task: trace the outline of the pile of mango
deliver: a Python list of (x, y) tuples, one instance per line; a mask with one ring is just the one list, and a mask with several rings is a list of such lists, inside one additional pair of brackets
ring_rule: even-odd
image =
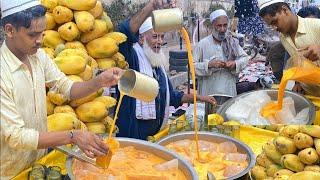
[[(101, 2), (96, 0), (41, 0), (41, 4), (47, 8), (46, 17), (47, 26), (42, 39), (42, 47), (55, 63), (59, 69), (73, 81), (78, 82), (87, 81), (93, 78), (98, 70), (104, 70), (114, 67), (118, 67), (124, 69), (128, 68), (128, 64), (122, 54), (118, 52), (120, 43), (126, 42), (127, 38), (124, 34), (117, 32), (113, 32), (114, 27), (110, 18), (104, 10)], [(48, 131), (61, 131), (73, 129), (85, 129), (97, 133), (103, 133), (107, 132), (112, 120), (109, 116), (108, 110), (116, 105), (116, 101), (113, 97), (102, 96), (103, 90), (95, 92), (86, 97), (77, 100), (69, 101), (54, 89), (50, 89), (47, 93), (47, 104), (48, 126)]]
[(276, 180), (313, 180), (320, 179), (320, 125), (307, 126), (309, 125), (289, 125), (281, 128), (278, 136), (271, 141), (267, 143), (263, 146), (263, 152), (257, 156), (256, 163), (254, 167), (251, 171), (252, 177), (257, 180), (267, 180), (271, 179)]

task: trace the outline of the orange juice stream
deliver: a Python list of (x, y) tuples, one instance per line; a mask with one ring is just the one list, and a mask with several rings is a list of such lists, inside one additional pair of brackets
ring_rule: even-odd
[(193, 115), (195, 134), (195, 138), (197, 154), (197, 159), (200, 159), (199, 149), (198, 136), (198, 125), (197, 112), (196, 95), (197, 95), (195, 77), (195, 68), (193, 63), (193, 59), (191, 49), (191, 45), (188, 33), (187, 32), (184, 27), (183, 29), (182, 27), (181, 31), (183, 39), (185, 40), (187, 52), (188, 52), (188, 59), (191, 72), (192, 79), (193, 85), (194, 95), (193, 93), (194, 105), (194, 115)]
[(111, 139), (112, 137), (113, 132), (115, 125), (116, 121), (118, 117), (119, 108), (120, 108), (124, 94), (120, 92), (120, 96), (117, 107), (116, 108), (115, 115), (113, 120), (112, 125), (109, 132), (109, 137), (107, 138)]
[[(283, 103), (284, 94), (287, 83), (289, 80), (293, 80), (304, 83), (309, 84), (320, 84), (320, 68), (314, 65), (314, 64), (307, 60), (305, 60), (302, 67), (294, 67), (287, 70), (284, 73), (279, 86), (278, 95), (278, 102), (272, 102), (268, 104), (264, 107), (262, 108), (261, 113), (262, 116), (267, 118), (268, 117), (273, 116), (279, 111), (282, 109)], [(280, 123), (282, 122), (278, 122), (276, 123)]]

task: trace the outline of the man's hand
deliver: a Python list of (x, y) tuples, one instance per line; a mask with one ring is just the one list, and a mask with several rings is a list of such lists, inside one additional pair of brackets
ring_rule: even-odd
[(224, 61), (218, 60), (211, 60), (208, 65), (209, 68), (225, 68), (226, 64)]
[(227, 61), (226, 64), (226, 68), (232, 70), (236, 68), (236, 62), (234, 61)]
[(106, 144), (94, 133), (85, 131), (77, 130), (78, 131), (74, 131), (74, 136), (72, 142), (73, 143), (77, 145), (88, 157), (94, 158), (97, 156), (101, 156), (106, 155), (109, 149), (108, 148)]
[(199, 100), (201, 102), (206, 102), (212, 104), (214, 106), (218, 105), (217, 104), (216, 99), (214, 97), (210, 96), (205, 96), (197, 95), (197, 100)]
[(113, 68), (106, 70), (98, 75), (99, 81), (102, 87), (110, 87), (116, 85), (121, 76), (123, 72), (123, 70), (119, 68)]
[(302, 48), (299, 50), (303, 55), (305, 57), (312, 61), (315, 61), (320, 60), (320, 46), (318, 45), (310, 45), (310, 46), (303, 48)]
[(153, 6), (155, 10), (158, 9), (173, 8), (177, 7), (176, 6), (176, 0), (154, 0), (152, 1), (153, 5)]

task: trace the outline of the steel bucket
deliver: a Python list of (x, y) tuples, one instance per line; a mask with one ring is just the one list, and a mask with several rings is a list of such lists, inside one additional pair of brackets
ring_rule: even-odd
[[(292, 97), (292, 100), (293, 98), (295, 104), (295, 108), (296, 112), (300, 112), (303, 109), (309, 107), (309, 117), (307, 125), (308, 124), (312, 124), (315, 118), (315, 107), (312, 102), (308, 100), (308, 99), (301, 95), (293, 92), (291, 91), (285, 91), (285, 96), (283, 97)], [(230, 99), (221, 106), (218, 108), (217, 113), (223, 116), (226, 122), (228, 120), (225, 113), (226, 113), (227, 109), (238, 100), (238, 99), (243, 98), (253, 93), (258, 92), (256, 91), (249, 91), (251, 92), (244, 93), (237, 96), (231, 99)], [(264, 90), (257, 90), (260, 91), (265, 91), (271, 98), (271, 100), (276, 101), (278, 97), (278, 90), (271, 89), (268, 89)]]
[[(254, 167), (256, 159), (254, 154), (250, 147), (238, 140), (228, 136), (216, 133), (207, 132), (200, 131), (198, 134), (199, 140), (204, 140), (206, 141), (218, 143), (226, 141), (230, 141), (234, 143), (237, 147), (239, 153), (247, 154), (248, 163), (248, 167), (238, 174), (231, 177), (227, 178), (228, 180), (239, 179), (237, 178), (244, 179), (245, 179), (249, 171)], [(193, 140), (195, 135), (193, 131), (189, 131), (191, 132), (186, 132), (173, 134), (166, 137), (157, 142), (157, 144), (164, 146), (170, 143), (175, 142), (180, 140), (189, 139)]]
[[(179, 156), (177, 154), (173, 153), (161, 146), (150, 142), (136, 139), (128, 138), (117, 138), (117, 139), (120, 143), (120, 147), (131, 146), (135, 147), (136, 149), (148, 152), (154, 154), (163, 159), (166, 160), (178, 159), (179, 164), (179, 168), (184, 174), (187, 178), (189, 180), (198, 180), (198, 177), (196, 172), (192, 166), (187, 161), (183, 159)], [(73, 158), (69, 156), (67, 159), (66, 164), (67, 173), (71, 180), (75, 179), (72, 169), (73, 162)], [(79, 148), (78, 151), (80, 151)]]

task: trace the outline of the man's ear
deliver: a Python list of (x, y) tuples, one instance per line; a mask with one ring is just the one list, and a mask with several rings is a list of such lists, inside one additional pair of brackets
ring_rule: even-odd
[(288, 9), (288, 6), (287, 8), (284, 4), (281, 8), (281, 10), (285, 15), (289, 15), (291, 11), (292, 10)]
[(4, 26), (4, 30), (7, 38), (12, 38), (13, 37), (15, 32), (16, 32), (16, 28), (11, 24), (7, 24)]

